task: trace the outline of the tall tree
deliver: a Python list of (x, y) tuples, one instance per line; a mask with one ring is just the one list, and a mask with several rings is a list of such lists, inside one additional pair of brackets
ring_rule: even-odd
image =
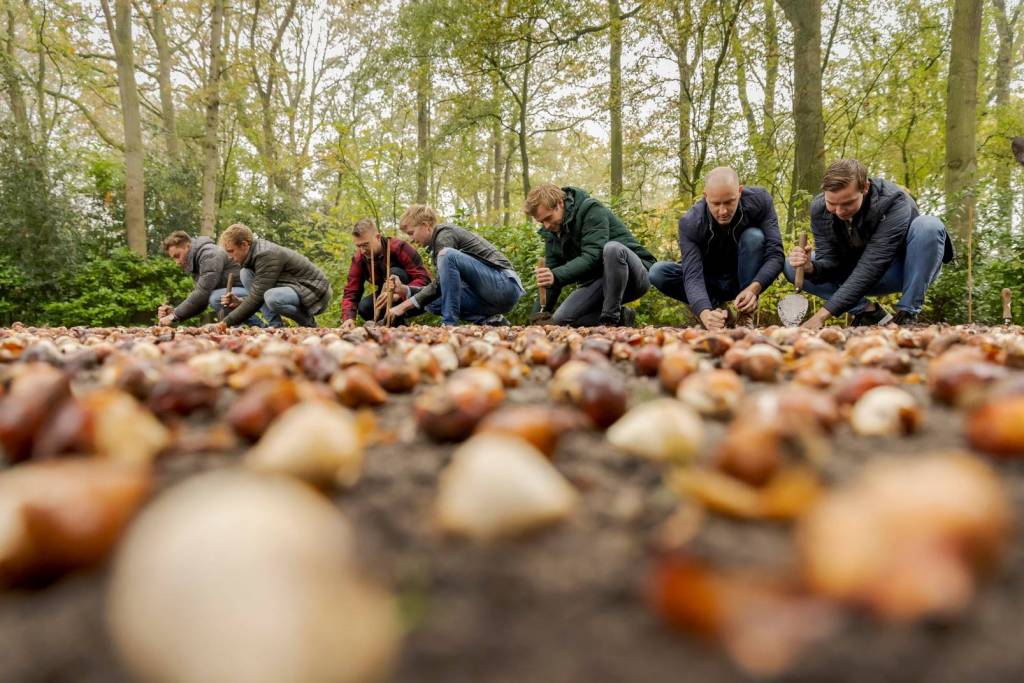
[(172, 64), (172, 55), (167, 33), (165, 16), (167, 11), (165, 0), (151, 0), (151, 13), (146, 19), (146, 25), (156, 47), (158, 67), (157, 76), (160, 98), (161, 119), (167, 153), (172, 161), (177, 162), (180, 155), (176, 119), (176, 115), (171, 78)]
[[(1013, 72), (1019, 58), (1018, 29), (1020, 17), (1024, 2), (1018, 2), (1011, 12), (1007, 9), (1006, 0), (992, 0), (998, 40), (995, 81), (991, 98), (996, 105), (997, 118), (1001, 123), (1007, 116), (1011, 107), (1011, 87)], [(997, 201), (1000, 208), (1000, 217), (1009, 232), (1012, 226), (1013, 195), (1010, 184), (1012, 164), (1007, 163), (996, 164), (995, 174), (997, 193)], [(1005, 135), (1011, 131), (1000, 131)]]
[(978, 69), (982, 16), (982, 0), (955, 0), (951, 32), (952, 36), (947, 87), (945, 193), (950, 226), (957, 233), (966, 238), (970, 229), (969, 219), (975, 205), (975, 185), (977, 168), (976, 143)]
[(623, 182), (623, 142), (622, 119), (622, 75), (621, 64), (622, 42), (622, 21), (619, 0), (608, 0), (609, 10), (609, 78), (610, 160), (610, 192), (613, 202), (622, 196)]
[(219, 165), (219, 142), (218, 144), (221, 75), (223, 68), (222, 32), (225, 10), (225, 0), (212, 0), (209, 47), (210, 51), (209, 64), (205, 85), (206, 112), (203, 144), (204, 160), (202, 185), (201, 234), (213, 237), (215, 229), (216, 209), (216, 188)]
[(415, 87), (417, 104), (417, 152), (416, 175), (417, 181), (416, 202), (422, 204), (428, 203), (428, 192), (430, 176), (430, 96), (431, 84), (430, 63), (428, 55), (418, 55)]
[(132, 9), (131, 0), (115, 0), (114, 13), (110, 7), (110, 0), (101, 0), (102, 7), (116, 62), (117, 78), (124, 132), (125, 194), (125, 224), (129, 249), (142, 256), (147, 254), (147, 234), (144, 203), (145, 188), (144, 171), (144, 157), (139, 94), (135, 76), (134, 45), (132, 34)]
[(793, 110), (796, 141), (795, 149), (792, 190), (790, 204), (790, 218), (807, 209), (807, 202), (797, 202), (798, 192), (806, 193), (805, 197), (817, 194), (824, 171), (824, 122), (822, 102), (821, 0), (778, 0), (793, 29)]

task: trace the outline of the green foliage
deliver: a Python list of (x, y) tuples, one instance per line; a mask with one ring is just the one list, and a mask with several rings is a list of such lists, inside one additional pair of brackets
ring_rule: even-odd
[(192, 284), (172, 260), (165, 257), (143, 259), (122, 247), (108, 254), (92, 254), (71, 273), (63, 288), (65, 295), (61, 299), (43, 304), (39, 323), (70, 326), (81, 325), (103, 326), (120, 325), (154, 325), (156, 308), (161, 304), (181, 301), (191, 290)]

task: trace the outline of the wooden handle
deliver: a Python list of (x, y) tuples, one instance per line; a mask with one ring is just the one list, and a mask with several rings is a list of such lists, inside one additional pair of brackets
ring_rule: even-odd
[[(798, 266), (795, 271), (795, 287), (798, 292), (802, 290), (804, 279), (804, 266)], [(799, 245), (801, 249), (806, 249), (808, 239), (806, 232), (800, 234)]]
[[(229, 273), (227, 280), (226, 293), (229, 297), (232, 295), (233, 285), (233, 273)], [(226, 308), (222, 306), (219, 317), (222, 321), (226, 316)]]
[[(542, 287), (538, 288), (539, 304), (542, 309), (546, 307), (547, 301), (547, 289)], [(542, 268), (546, 267), (546, 262), (544, 257), (542, 257), (538, 260), (537, 267)]]
[(1003, 313), (1004, 322), (1011, 320), (1011, 299), (1012, 293), (1009, 288), (1004, 288), (1002, 291)]

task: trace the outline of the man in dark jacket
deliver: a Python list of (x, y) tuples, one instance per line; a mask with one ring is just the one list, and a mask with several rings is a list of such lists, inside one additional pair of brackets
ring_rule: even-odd
[(249, 294), (242, 300), (228, 292), (221, 301), (231, 312), (223, 322), (230, 326), (238, 325), (260, 310), (271, 327), (283, 327), (281, 316), (287, 317), (304, 327), (316, 327), (314, 316), (326, 310), (332, 297), (331, 287), (324, 273), (305, 257), (290, 249), (254, 236), (253, 231), (243, 224), (233, 224), (220, 236), (220, 244), (232, 259), (241, 265), (241, 279)]
[[(636, 312), (622, 305), (640, 298), (649, 288), (648, 271), (655, 260), (611, 210), (579, 188), (544, 184), (531, 189), (525, 201), (524, 212), (544, 226), (537, 232), (545, 241), (545, 265), (535, 269), (538, 288), (547, 288), (546, 312), (553, 312), (552, 320), (555, 324), (581, 326), (606, 325), (633, 325)], [(563, 286), (575, 283), (581, 285), (555, 309)]]
[[(878, 178), (868, 179), (866, 168), (857, 160), (845, 159), (834, 162), (827, 170), (822, 183), (823, 192), (811, 204), (811, 226), (814, 237), (814, 250), (793, 247), (784, 270), (787, 278), (792, 282), (795, 267), (804, 266), (806, 291), (826, 300), (822, 308), (802, 325), (810, 329), (819, 329), (829, 317), (852, 312), (854, 326), (881, 324), (891, 321), (901, 325), (914, 323), (922, 307), (927, 288), (939, 275), (942, 264), (950, 262), (954, 256), (953, 248), (940, 219), (920, 214), (915, 200), (904, 190), (892, 182)], [(892, 317), (878, 304), (864, 298), (868, 295), (876, 296), (903, 292)]]
[[(381, 318), (391, 305), (406, 300), (411, 294), (412, 287), (418, 289), (427, 285), (432, 279), (419, 254), (409, 243), (398, 239), (381, 236), (373, 219), (364, 219), (357, 222), (352, 229), (356, 251), (352, 259), (342, 300), (342, 321), (355, 320), (357, 312), (363, 320), (375, 320), (374, 295), (361, 298), (365, 283), (369, 282), (376, 287), (380, 297), (384, 296), (385, 281), (390, 280), (395, 288), (391, 302), (380, 300), (376, 308), (377, 318)], [(405, 317), (393, 321), (397, 325), (405, 324)]]
[(651, 269), (650, 278), (653, 285), (667, 295), (689, 305), (693, 313), (709, 331), (724, 328), (728, 311), (719, 307), (732, 300), (741, 317), (737, 324), (742, 324), (757, 308), (759, 295), (773, 283), (783, 269), (784, 255), (777, 217), (771, 195), (762, 188), (741, 186), (735, 170), (719, 166), (706, 176), (703, 198), (681, 217), (678, 225), (681, 262), (659, 262)]
[(414, 292), (412, 296), (391, 308), (392, 316), (401, 316), (414, 309), (422, 309), (442, 316), (444, 325), (458, 325), (460, 321), (497, 326), (509, 324), (503, 315), (512, 310), (524, 293), (521, 282), (510, 261), (487, 240), (465, 229), (446, 223), (438, 224), (440, 219), (434, 208), (423, 205), (411, 205), (400, 218), (400, 229), (416, 243), (428, 248), (434, 261), (437, 279)]
[[(200, 314), (210, 305), (218, 315), (221, 310), (221, 298), (226, 292), (228, 275), (233, 275), (233, 293), (239, 297), (245, 297), (247, 293), (239, 278), (239, 266), (229, 258), (226, 252), (218, 246), (208, 237), (191, 237), (183, 231), (175, 231), (163, 241), (164, 250), (195, 282), (194, 288), (187, 298), (171, 311), (162, 313), (159, 318), (160, 325), (168, 325), (186, 320)], [(258, 318), (254, 316), (249, 324), (262, 325)]]

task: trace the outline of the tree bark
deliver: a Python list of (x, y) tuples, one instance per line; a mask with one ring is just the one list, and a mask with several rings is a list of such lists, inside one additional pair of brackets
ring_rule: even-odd
[(417, 58), (418, 64), (416, 84), (417, 108), (417, 160), (416, 173), (417, 183), (416, 204), (428, 204), (429, 189), (430, 151), (430, 92), (431, 86), (430, 63), (429, 58), (421, 55)]
[(202, 187), (201, 234), (212, 237), (215, 231), (216, 209), (216, 186), (219, 164), (218, 134), (219, 126), (220, 86), (222, 67), (222, 31), (225, 8), (225, 0), (212, 0), (210, 40), (210, 57), (205, 89), (206, 111), (203, 147), (204, 153), (204, 163)]
[(518, 139), (520, 155), (523, 190), (523, 197), (528, 194), (531, 187), (530, 183), (527, 122), (527, 108), (530, 96), (529, 91), (529, 85), (533, 56), (533, 41), (532, 37), (533, 23), (531, 22), (529, 27), (530, 31), (526, 38), (525, 56), (523, 62), (523, 70), (519, 96), (518, 127)]
[(623, 189), (623, 153), (621, 60), (622, 44), (622, 23), (619, 0), (609, 0), (610, 23), (609, 28), (610, 45), (609, 54), (609, 77), (610, 82), (609, 105), (610, 131), (610, 194), (613, 202), (617, 202), (621, 197)]
[(793, 28), (794, 36), (793, 42), (794, 82), (793, 103), (794, 125), (796, 136), (792, 189), (790, 203), (790, 217), (805, 213), (809, 208), (809, 199), (818, 193), (824, 170), (824, 123), (822, 107), (821, 16), (821, 0), (779, 0), (779, 4)]
[(982, 0), (955, 0), (951, 31), (952, 37), (947, 88), (945, 192), (950, 229), (966, 239), (971, 227), (968, 218), (975, 206), (977, 96), (978, 68), (982, 14)]
[(145, 221), (144, 198), (145, 189), (144, 172), (144, 158), (139, 97), (134, 70), (134, 46), (132, 34), (132, 11), (131, 0), (116, 0), (113, 16), (110, 9), (110, 0), (101, 0), (108, 31), (114, 49), (124, 130), (125, 186), (125, 224), (129, 249), (143, 257), (147, 254), (147, 233)]
[[(1008, 14), (1005, 0), (992, 0), (998, 39), (994, 93), (997, 120), (1002, 122), (1009, 112), (1012, 75), (1014, 64), (1013, 57), (1017, 19), (1022, 5), (1018, 4), (1012, 16)], [(1000, 217), (1008, 234), (1012, 229), (1013, 215), (1013, 195), (1011, 187), (1011, 171), (1013, 167), (1010, 163), (998, 163), (995, 168), (996, 191)]]
[(158, 56), (158, 79), (161, 107), (161, 112), (166, 148), (171, 161), (177, 162), (180, 156), (176, 125), (176, 117), (171, 80), (171, 66), (172, 58), (165, 26), (164, 11), (164, 0), (152, 0), (152, 35)]

